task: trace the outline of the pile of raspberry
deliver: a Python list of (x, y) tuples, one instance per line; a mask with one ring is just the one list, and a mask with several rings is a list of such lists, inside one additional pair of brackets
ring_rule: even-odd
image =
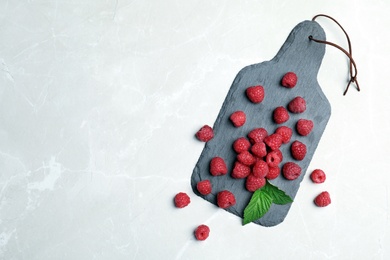
[[(297, 96), (290, 100), (287, 106), (278, 106), (273, 109), (272, 116), (273, 120), (277, 127), (273, 132), (269, 132), (264, 128), (260, 126), (251, 130), (246, 136), (242, 136), (236, 139), (232, 144), (232, 148), (236, 154), (236, 158), (231, 169), (228, 169), (224, 158), (217, 156), (211, 158), (209, 166), (210, 177), (226, 176), (229, 172), (232, 178), (237, 179), (245, 179), (245, 187), (249, 192), (253, 192), (261, 188), (266, 184), (266, 180), (272, 180), (277, 178), (282, 174), (285, 179), (290, 181), (295, 180), (301, 175), (302, 171), (299, 162), (305, 158), (307, 151), (307, 147), (304, 141), (306, 136), (309, 136), (314, 127), (313, 120), (303, 117), (291, 124), (295, 127), (293, 129), (285, 124), (290, 120), (290, 114), (303, 114), (306, 110), (306, 101), (302, 96)], [(221, 208), (225, 209), (234, 206), (236, 202), (235, 196), (231, 191), (227, 190), (214, 191), (217, 195), (217, 205)], [(245, 94), (249, 101), (255, 104), (261, 103), (265, 97), (264, 87), (260, 85), (250, 86), (245, 90)], [(247, 123), (245, 111), (238, 110), (232, 113), (229, 118), (233, 126), (237, 128), (241, 127)], [(205, 124), (195, 135), (200, 141), (207, 142), (213, 139), (214, 135), (213, 128)], [(298, 80), (297, 75), (293, 72), (287, 72), (281, 80), (281, 85), (287, 89), (291, 89), (295, 87)], [(197, 183), (196, 188), (201, 195), (206, 196), (210, 194), (213, 190), (212, 184), (209, 179), (203, 179)], [(317, 206), (322, 207), (329, 205), (330, 201), (329, 193), (325, 191), (319, 194), (314, 201)], [(175, 198), (175, 206), (181, 208), (187, 206), (190, 202), (189, 196), (184, 193), (178, 193)], [(210, 230), (208, 226), (204, 225), (200, 225), (195, 231), (195, 237), (199, 240), (204, 240), (208, 237)], [(320, 169), (313, 171), (310, 177), (316, 183), (321, 183), (325, 181), (325, 173)], [(283, 158), (283, 154), (280, 147), (288, 145), (293, 161), (285, 162), (282, 166)], [(292, 140), (293, 132), (295, 130), (300, 140)]]
[[(302, 170), (298, 163), (305, 158), (307, 151), (307, 146), (303, 141), (297, 140), (291, 140), (294, 131), (303, 138), (311, 133), (314, 126), (313, 120), (305, 118), (300, 118), (295, 124), (294, 129), (286, 125), (290, 118), (290, 113), (297, 114), (303, 114), (306, 110), (306, 101), (302, 96), (297, 96), (290, 101), (286, 107), (282, 106), (275, 107), (271, 115), (277, 127), (275, 131), (269, 132), (264, 128), (260, 126), (252, 130), (245, 136), (240, 137), (233, 142), (232, 147), (236, 154), (236, 159), (230, 171), (231, 178), (240, 179), (245, 179), (245, 186), (248, 191), (253, 192), (261, 188), (266, 184), (266, 180), (272, 180), (277, 178), (281, 173), (286, 180), (296, 180), (301, 174)], [(245, 90), (245, 94), (250, 102), (257, 104), (261, 103), (264, 99), (266, 95), (264, 87), (260, 85), (250, 86)], [(226, 175), (228, 171), (224, 158), (216, 156), (210, 160), (210, 174), (214, 176)], [(229, 118), (233, 126), (237, 128), (242, 127), (247, 122), (245, 111), (238, 110), (232, 113)], [(295, 73), (289, 72), (283, 76), (281, 83), (282, 86), (289, 89), (294, 88), (298, 79)], [(205, 125), (196, 134), (198, 139), (206, 142), (212, 139), (214, 135), (212, 127)], [(294, 161), (287, 162), (281, 165), (283, 158), (283, 154), (280, 149), (282, 145), (289, 145), (291, 154)], [(200, 194), (205, 195), (203, 190), (198, 189)]]
[[(276, 179), (282, 172), (283, 177), (288, 180), (295, 180), (301, 175), (302, 171), (299, 162), (305, 158), (307, 151), (307, 147), (303, 139), (311, 133), (314, 127), (314, 122), (310, 119), (302, 117), (296, 121), (293, 129), (286, 125), (290, 119), (290, 114), (303, 114), (306, 110), (306, 101), (302, 96), (297, 96), (290, 100), (287, 106), (279, 106), (275, 107), (272, 113), (273, 122), (278, 126), (276, 130), (270, 133), (264, 128), (260, 127), (254, 129), (245, 136), (240, 137), (233, 142), (232, 147), (236, 154), (236, 159), (230, 172), (231, 177), (238, 179), (246, 178), (245, 186), (248, 191), (253, 192), (261, 188), (265, 185), (267, 179), (270, 180)], [(249, 87), (244, 91), (249, 101), (255, 104), (261, 103), (264, 99), (266, 95), (264, 87), (259, 85)], [(210, 160), (210, 174), (214, 176), (226, 175), (229, 171), (223, 158), (216, 156)], [(247, 122), (245, 111), (238, 110), (232, 113), (229, 118), (234, 127), (238, 128), (243, 126)], [(287, 72), (281, 80), (281, 85), (288, 89), (292, 89), (297, 85), (298, 79), (297, 75), (293, 72)], [(202, 141), (206, 142), (210, 140), (214, 137), (213, 129), (209, 126), (205, 125), (196, 133), (197, 138)], [(205, 195), (211, 193), (211, 183), (207, 180), (203, 180), (197, 186), (199, 193)], [(294, 161), (285, 162), (282, 166), (283, 154), (280, 149), (282, 145), (290, 145), (289, 150)], [(313, 182), (319, 183), (321, 178), (325, 179), (325, 175), (322, 170), (315, 170), (311, 176)], [(300, 140), (291, 140), (294, 129), (300, 138)], [(330, 204), (330, 196), (326, 203), (317, 203), (315, 198), (316, 205), (322, 207)], [(234, 193), (230, 195), (234, 199)], [(316, 178), (313, 176), (321, 176)], [(207, 185), (202, 183), (207, 182)]]

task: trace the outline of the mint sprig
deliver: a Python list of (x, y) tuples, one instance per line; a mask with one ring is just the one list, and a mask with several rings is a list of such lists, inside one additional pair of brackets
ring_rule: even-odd
[(270, 208), (272, 203), (280, 205), (284, 205), (293, 202), (293, 201), (285, 192), (281, 190), (267, 181), (266, 182), (265, 186), (255, 191), (252, 196), (250, 201), (244, 210), (243, 226), (260, 218), (266, 214)]

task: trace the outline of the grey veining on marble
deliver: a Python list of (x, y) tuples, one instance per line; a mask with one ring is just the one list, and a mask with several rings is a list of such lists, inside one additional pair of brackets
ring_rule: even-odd
[[(330, 1), (284, 0), (265, 1), (147, 0), (0, 0), (0, 260), (54, 260), (245, 259), (390, 259), (390, 181), (388, 157), (390, 146), (388, 118), (390, 89), (382, 75), (387, 75), (390, 48), (385, 40), (390, 34), (390, 2), (381, 0), (351, 2), (347, 0)], [(309, 19), (320, 11), (331, 15), (339, 20), (351, 37), (354, 58), (358, 66), (362, 92), (350, 90), (346, 96), (341, 96), (348, 80), (348, 60), (339, 50), (327, 47), (317, 78), (332, 107), (332, 114), (306, 172), (318, 167), (325, 169), (327, 181), (320, 185), (313, 184), (306, 173), (287, 216), (281, 224), (268, 228), (253, 224), (242, 226), (240, 218), (207, 202), (193, 192), (190, 182), (191, 175), (205, 144), (195, 140), (194, 133), (204, 124), (213, 124), (237, 72), (243, 67), (272, 59), (296, 24)], [(345, 36), (334, 24), (319, 18), (318, 22), (325, 31), (328, 40), (346, 46)], [(333, 202), (328, 208), (318, 209), (313, 203), (313, 198), (324, 189), (330, 192)], [(186, 192), (191, 198), (191, 205), (182, 209), (174, 208), (172, 201), (177, 192)], [(207, 224), (211, 229), (210, 237), (204, 242), (196, 241), (192, 233), (199, 224)]]

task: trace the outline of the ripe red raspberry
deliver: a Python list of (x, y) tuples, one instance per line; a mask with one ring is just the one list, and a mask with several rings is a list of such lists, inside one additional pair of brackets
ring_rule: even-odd
[(269, 170), (268, 164), (266, 162), (262, 160), (258, 160), (254, 165), (252, 169), (252, 174), (256, 177), (263, 178), (268, 174)]
[(209, 126), (208, 125), (204, 125), (196, 134), (196, 137), (201, 141), (206, 142), (210, 140), (214, 137), (214, 133), (212, 128)]
[(292, 99), (288, 105), (288, 110), (293, 113), (301, 113), (305, 111), (306, 109), (306, 103), (305, 99), (299, 96), (297, 96), (293, 100)]
[(272, 150), (276, 150), (279, 149), (282, 143), (282, 136), (278, 134), (275, 133), (268, 136), (264, 139), (265, 144)]
[(217, 194), (217, 204), (220, 208), (224, 208), (225, 209), (236, 204), (236, 200), (234, 194), (231, 192), (227, 190), (223, 190)]
[(286, 144), (286, 143), (290, 142), (291, 137), (293, 132), (291, 128), (286, 126), (280, 126), (275, 130), (275, 134), (276, 133), (282, 136), (282, 143)]
[(236, 140), (235, 140), (233, 144), (233, 148), (236, 153), (242, 153), (240, 152), (248, 151), (251, 146), (250, 142), (244, 137), (241, 137)]
[(232, 113), (230, 117), (230, 119), (235, 127), (240, 127), (244, 125), (246, 121), (246, 114), (242, 111), (237, 111), (233, 113)]
[(300, 176), (301, 172), (301, 167), (297, 164), (293, 162), (288, 162), (284, 164), (282, 169), (283, 175), (286, 179), (290, 180), (294, 180)]
[(238, 179), (246, 178), (251, 172), (251, 168), (250, 167), (243, 164), (237, 161), (236, 161), (233, 168), (231, 175), (233, 178)]
[(259, 143), (255, 143), (251, 148), (251, 150), (252, 154), (259, 158), (261, 158), (267, 155), (267, 151), (266, 146), (264, 142), (257, 142)]
[(314, 203), (319, 207), (325, 207), (331, 204), (331, 199), (329, 193), (327, 191), (323, 191), (325, 192), (321, 192), (314, 200)]
[(179, 208), (183, 208), (190, 204), (190, 198), (187, 194), (183, 192), (179, 192), (179, 193), (175, 195), (174, 200), (175, 206)]
[(210, 163), (210, 173), (214, 176), (225, 175), (227, 172), (227, 167), (225, 161), (220, 157), (213, 157)]
[(259, 103), (263, 101), (264, 97), (264, 90), (263, 86), (257, 85), (259, 86), (252, 86), (247, 88), (246, 90), (246, 94), (249, 100), (254, 103)]
[(279, 157), (279, 153), (275, 151), (272, 151), (268, 153), (266, 157), (266, 161), (269, 167), (277, 167), (281, 161), (281, 158)]
[(243, 164), (249, 166), (255, 163), (255, 159), (252, 154), (248, 151), (245, 151), (237, 155), (237, 160)]
[(276, 152), (282, 162), (283, 160), (283, 156), (282, 152), (278, 149), (273, 151)]
[(273, 119), (276, 124), (280, 124), (285, 122), (288, 121), (289, 117), (289, 115), (287, 109), (282, 106), (278, 107), (273, 111)]
[(296, 125), (296, 129), (299, 135), (305, 136), (309, 135), (312, 130), (314, 126), (314, 125), (313, 121), (306, 119), (299, 119)]
[(256, 177), (252, 174), (247, 177), (245, 186), (248, 191), (253, 192), (257, 190), (258, 189), (262, 188), (266, 183), (266, 179), (263, 177)]
[(278, 167), (269, 167), (269, 172), (266, 176), (265, 178), (269, 180), (272, 180), (276, 178), (280, 175), (280, 168)]
[(202, 241), (206, 240), (209, 236), (210, 230), (208, 226), (206, 225), (201, 225), (197, 227), (194, 233), (195, 236), (197, 240)]
[(262, 142), (267, 135), (268, 137), (268, 133), (266, 129), (262, 128), (256, 128), (249, 132), (248, 137), (250, 142), (253, 144), (260, 142)]
[(307, 150), (306, 145), (303, 143), (299, 141), (294, 141), (291, 146), (291, 153), (293, 158), (297, 160), (303, 160), (306, 154)]
[(283, 77), (281, 82), (282, 86), (286, 87), (287, 88), (291, 88), (295, 87), (296, 84), (298, 79), (297, 80), (297, 75), (293, 72), (287, 72)]
[(205, 195), (207, 195), (211, 193), (212, 189), (212, 185), (210, 181), (211, 180), (204, 180), (199, 182), (198, 182), (196, 187), (200, 194)]
[(321, 183), (325, 182), (326, 178), (326, 174), (320, 169), (315, 169), (311, 174), (310, 176), (311, 180), (315, 183)]

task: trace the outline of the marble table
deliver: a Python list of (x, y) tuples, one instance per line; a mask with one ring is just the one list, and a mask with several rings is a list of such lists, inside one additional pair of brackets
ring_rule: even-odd
[[(390, 259), (390, 253), (390, 138), (388, 70), (390, 12), (390, 3), (382, 0), (350, 2), (346, 0), (332, 1), (212, 1), (196, 0), (184, 1), (90, 0), (80, 1), (28, 0), (14, 1), (0, 0), (0, 259), (244, 259)], [(306, 175), (286, 219), (281, 224), (268, 228), (253, 224), (242, 226), (241, 219), (207, 202), (193, 193), (190, 183), (191, 174), (204, 145), (194, 138), (194, 133), (204, 124), (213, 124), (229, 88), (238, 71), (245, 66), (273, 58), (294, 26), (318, 13), (326, 13), (339, 20), (351, 36), (354, 58), (358, 66), (361, 93), (352, 88), (346, 96), (342, 95), (348, 79), (348, 59), (338, 50), (328, 46), (317, 78), (332, 106), (332, 115), (308, 169), (322, 168), (327, 174), (327, 182), (315, 186)], [(328, 39), (346, 47), (346, 40), (340, 29), (328, 20), (318, 19)], [(181, 190), (191, 196), (191, 204), (182, 210), (174, 207), (172, 197)], [(332, 204), (325, 208), (317, 208), (312, 199), (324, 189), (331, 194)], [(207, 224), (211, 230), (210, 237), (204, 242), (196, 241), (192, 232), (200, 224)]]

